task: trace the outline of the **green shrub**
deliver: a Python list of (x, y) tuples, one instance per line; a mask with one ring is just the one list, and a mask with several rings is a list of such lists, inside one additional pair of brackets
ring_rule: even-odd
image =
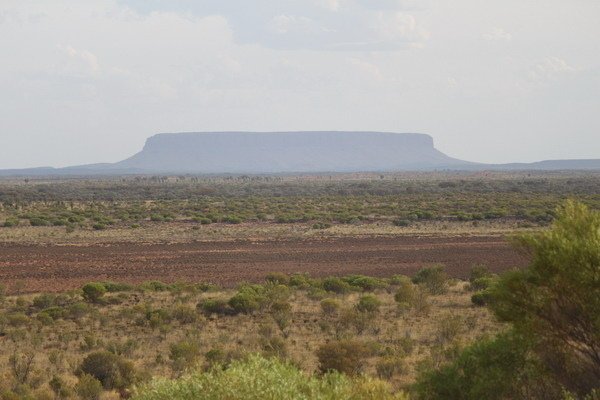
[(312, 281), (307, 274), (292, 274), (289, 278), (289, 286), (295, 287), (301, 289), (307, 289), (312, 286), (313, 282)]
[(30, 218), (29, 221), (31, 226), (50, 226), (51, 224), (48, 220), (41, 218)]
[(65, 317), (75, 320), (79, 319), (88, 314), (91, 310), (91, 306), (86, 303), (80, 302), (69, 305), (67, 308), (67, 311)]
[(105, 389), (123, 389), (128, 387), (134, 383), (136, 379), (135, 369), (132, 363), (122, 357), (106, 351), (90, 353), (86, 356), (82, 362), (78, 370), (80, 375), (87, 374), (97, 379)]
[(108, 292), (113, 293), (120, 292), (129, 291), (133, 290), (133, 286), (129, 284), (125, 283), (119, 283), (107, 281), (108, 282), (101, 282), (101, 283), (105, 288)]
[(442, 294), (446, 293), (448, 284), (448, 279), (447, 275), (444, 270), (444, 267), (440, 265), (435, 265), (437, 266), (426, 267), (419, 270), (412, 280), (414, 284), (422, 284), (431, 294), (436, 295)]
[(319, 222), (312, 224), (312, 229), (320, 230), (327, 229), (331, 227), (331, 224), (327, 223)]
[(361, 296), (356, 306), (356, 309), (361, 312), (368, 313), (375, 313), (379, 312), (379, 309), (382, 303), (378, 298), (372, 295)]
[(107, 291), (106, 287), (101, 283), (93, 282), (87, 284), (83, 286), (82, 290), (84, 299), (89, 302), (94, 303), (98, 303)]
[(382, 288), (388, 286), (385, 282), (377, 278), (360, 275), (352, 275), (342, 278), (342, 279), (353, 287), (358, 288), (364, 291), (373, 291), (378, 288)]
[(272, 304), (270, 308), (271, 315), (276, 324), (282, 333), (287, 337), (287, 333), (288, 333), (286, 329), (289, 325), (292, 319), (292, 308), (290, 303), (285, 301), (279, 301)]
[(287, 274), (279, 272), (274, 272), (267, 274), (267, 275), (265, 279), (267, 283), (268, 282), (274, 284), (280, 284), (285, 285), (289, 284), (290, 278)]
[(558, 209), (551, 229), (541, 232), (516, 238), (516, 243), (533, 256), (529, 268), (507, 272), (489, 289), (492, 299), (490, 306), (496, 315), (503, 321), (511, 323), (518, 333), (536, 342), (535, 352), (551, 372), (552, 378), (577, 395), (584, 396), (596, 388), (600, 370), (600, 212), (590, 210), (584, 205), (569, 200)]
[(160, 292), (169, 290), (170, 286), (169, 285), (159, 281), (146, 281), (141, 284), (140, 287), (143, 290), (155, 292)]
[(49, 381), (49, 385), (56, 399), (65, 399), (71, 396), (71, 392), (63, 379), (58, 376), (53, 376), (53, 378)]
[(322, 285), (324, 290), (338, 294), (342, 294), (350, 292), (351, 288), (350, 284), (340, 278), (334, 277), (329, 277), (324, 279), (323, 280)]
[(528, 345), (518, 336), (511, 334), (503, 334), (494, 339), (481, 340), (468, 347), (460, 354), (456, 360), (437, 369), (426, 369), (419, 374), (415, 386), (415, 390), (419, 399), (478, 400), (482, 399), (493, 400), (520, 398), (520, 385), (526, 385), (533, 377), (538, 376), (538, 372), (528, 358)]
[(102, 384), (99, 380), (92, 376), (88, 374), (83, 374), (79, 379), (78, 383), (75, 385), (74, 390), (75, 392), (81, 400), (99, 400), (103, 389)]
[(5, 315), (5, 320), (7, 325), (14, 327), (21, 327), (27, 325), (30, 321), (29, 317), (23, 313), (21, 312), (11, 312), (6, 314)]
[(206, 299), (197, 304), (197, 308), (201, 309), (205, 315), (209, 316), (213, 314), (222, 315), (226, 315), (231, 313), (231, 309), (228, 304), (225, 300), (217, 299)]
[(408, 277), (402, 276), (395, 280), (395, 284), (398, 288), (394, 296), (395, 301), (400, 305), (411, 305), (414, 303), (416, 292), (414, 285)]
[(319, 287), (312, 287), (308, 290), (307, 295), (307, 297), (312, 300), (321, 300), (330, 295), (328, 292), (323, 289)]
[(270, 302), (281, 300), (289, 294), (287, 287), (280, 285), (269, 285), (265, 286), (245, 284), (239, 287), (237, 293), (231, 297), (228, 303), (234, 312), (249, 314), (260, 310)]
[(355, 340), (341, 340), (331, 342), (320, 346), (317, 351), (317, 356), (319, 363), (319, 369), (323, 372), (338, 371), (350, 375), (356, 375), (362, 373), (366, 360), (370, 353), (369, 347), (363, 342)]
[(228, 303), (232, 310), (236, 313), (240, 313), (249, 314), (259, 310), (261, 305), (259, 297), (253, 294), (248, 292), (238, 293), (233, 296), (229, 299)]
[(43, 314), (47, 315), (54, 320), (57, 320), (65, 317), (67, 310), (61, 307), (56, 306), (54, 307), (50, 307), (43, 310), (38, 314)]
[(52, 294), (42, 294), (35, 297), (32, 302), (33, 307), (40, 310), (48, 308), (54, 305), (56, 299), (56, 295)]
[(8, 219), (4, 221), (3, 226), (6, 227), (11, 227), (18, 226), (19, 224), (19, 220), (17, 219)]
[(494, 283), (494, 278), (490, 276), (488, 277), (483, 277), (477, 278), (472, 281), (471, 282), (469, 286), (469, 290), (475, 291), (479, 291), (487, 289)]
[(490, 277), (492, 275), (489, 270), (487, 266), (483, 265), (475, 265), (471, 268), (470, 273), (469, 282), (472, 283), (477, 279)]
[(337, 399), (360, 400), (407, 400), (406, 396), (401, 393), (393, 395), (388, 384), (381, 381), (363, 377), (352, 379), (337, 373), (329, 374), (321, 378), (307, 375), (291, 364), (274, 359), (266, 359), (256, 355), (252, 355), (245, 360), (233, 361), (227, 369), (216, 368), (204, 373), (197, 372), (176, 380), (157, 379), (141, 388), (132, 400), (192, 400), (196, 399), (211, 400), (276, 400)]
[(413, 223), (409, 220), (405, 219), (396, 219), (392, 221), (393, 225), (400, 227), (407, 227), (411, 225)]
[(485, 290), (474, 293), (471, 297), (471, 301), (474, 305), (479, 306), (484, 306), (488, 304), (489, 304), (492, 299), (492, 297), (489, 291), (488, 290)]

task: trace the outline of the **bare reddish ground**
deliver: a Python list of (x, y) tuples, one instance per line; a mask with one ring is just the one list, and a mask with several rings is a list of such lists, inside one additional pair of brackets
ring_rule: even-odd
[(260, 281), (270, 272), (279, 271), (288, 273), (307, 272), (312, 276), (319, 277), (331, 275), (361, 274), (384, 277), (396, 274), (412, 274), (425, 265), (439, 263), (445, 265), (451, 277), (466, 278), (472, 265), (483, 264), (496, 272), (526, 265), (527, 260), (500, 237), (487, 236), (443, 237), (354, 237), (277, 241), (196, 242), (173, 244), (153, 244), (131, 243), (97, 244), (81, 246), (39, 245), (0, 243), (0, 281), (12, 292), (59, 291), (76, 288), (89, 281), (107, 280), (132, 283), (139, 283), (147, 280), (209, 282), (227, 286), (234, 286), (241, 281)]

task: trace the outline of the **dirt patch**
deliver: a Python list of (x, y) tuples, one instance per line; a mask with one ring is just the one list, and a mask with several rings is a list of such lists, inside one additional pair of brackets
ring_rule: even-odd
[(104, 280), (135, 283), (151, 280), (160, 280), (165, 282), (186, 281), (204, 281), (232, 287), (241, 281), (259, 281), (269, 272), (280, 271), (288, 273), (307, 272), (312, 276), (342, 275), (358, 273), (375, 276), (389, 276), (393, 274), (412, 274), (424, 265), (436, 263), (444, 264), (452, 277), (465, 278), (474, 264), (484, 264), (496, 272), (526, 265), (527, 259), (498, 236), (434, 237), (403, 236), (399, 237), (354, 237), (265, 241), (200, 242), (169, 244), (118, 243), (79, 246), (37, 245), (0, 243), (0, 281), (12, 292), (59, 291), (76, 288), (89, 281)]

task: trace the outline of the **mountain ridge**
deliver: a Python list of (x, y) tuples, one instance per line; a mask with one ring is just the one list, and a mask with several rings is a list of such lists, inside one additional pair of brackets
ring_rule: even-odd
[(600, 170), (600, 159), (570, 160), (547, 160), (531, 163), (489, 164), (468, 162), (451, 157), (436, 149), (431, 135), (419, 133), (403, 133), (368, 131), (303, 131), (259, 132), (230, 131), (226, 132), (193, 132), (161, 133), (148, 137), (141, 151), (124, 160), (114, 163), (91, 164), (59, 168), (46, 167), (23, 169), (0, 170), (0, 176), (89, 175), (168, 174), (269, 174), (294, 173), (427, 171), (444, 170)]

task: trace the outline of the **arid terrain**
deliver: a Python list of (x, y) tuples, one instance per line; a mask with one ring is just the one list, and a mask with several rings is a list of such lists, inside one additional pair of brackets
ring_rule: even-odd
[(10, 292), (60, 291), (77, 288), (86, 282), (106, 280), (133, 283), (155, 280), (173, 283), (178, 281), (209, 282), (232, 288), (242, 281), (261, 281), (269, 272), (278, 271), (286, 273), (308, 273), (316, 277), (355, 274), (385, 277), (397, 274), (411, 275), (421, 267), (433, 264), (443, 264), (451, 277), (466, 278), (473, 265), (486, 265), (495, 273), (526, 264), (526, 258), (511, 247), (502, 236), (439, 236), (351, 237), (276, 240), (196, 242), (165, 244), (135, 243), (112, 243), (69, 245), (0, 243), (0, 281), (4, 282)]

